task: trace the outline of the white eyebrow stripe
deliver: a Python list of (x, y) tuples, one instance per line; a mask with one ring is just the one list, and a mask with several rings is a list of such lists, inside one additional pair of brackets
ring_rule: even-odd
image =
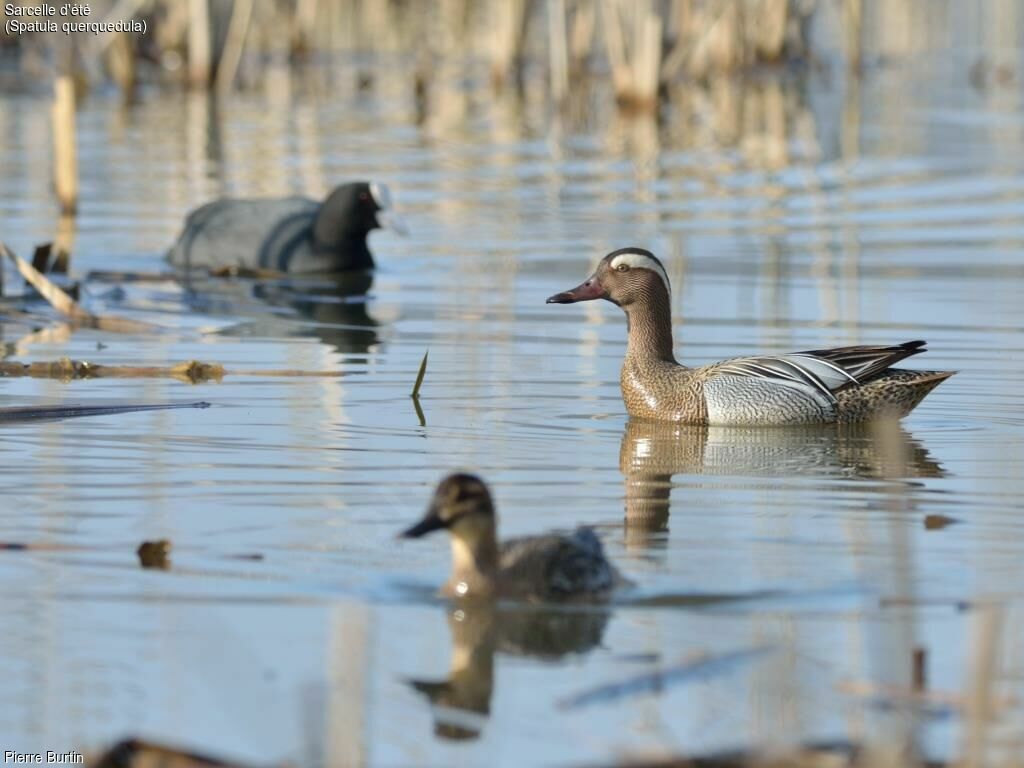
[(632, 252), (618, 255), (612, 260), (611, 265), (613, 269), (623, 264), (633, 268), (644, 268), (652, 271), (659, 275), (662, 280), (667, 292), (671, 295), (670, 283), (667, 274), (663, 268), (658, 262), (643, 254)]

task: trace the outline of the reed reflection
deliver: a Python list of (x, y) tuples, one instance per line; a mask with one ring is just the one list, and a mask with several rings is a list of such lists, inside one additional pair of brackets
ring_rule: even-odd
[(584, 609), (546, 608), (534, 606), (499, 607), (487, 600), (452, 608), (446, 617), (453, 642), (448, 677), (441, 681), (410, 680), (408, 684), (428, 698), (433, 710), (436, 736), (451, 740), (467, 740), (479, 737), (489, 715), (494, 686), (494, 658), (496, 653), (555, 662), (568, 655), (586, 653), (600, 646), (611, 612), (605, 609)]
[(896, 423), (888, 430), (879, 430), (873, 424), (751, 428), (688, 425), (632, 419), (626, 425), (620, 448), (620, 467), (625, 483), (625, 521), (627, 528), (637, 532), (654, 532), (668, 529), (672, 480), (675, 474), (750, 477), (782, 477), (809, 476), (878, 479), (937, 478), (945, 475), (945, 471), (922, 444)]

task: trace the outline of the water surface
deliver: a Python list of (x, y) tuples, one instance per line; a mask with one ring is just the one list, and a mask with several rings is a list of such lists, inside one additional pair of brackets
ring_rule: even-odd
[[(4, 403), (208, 400), (212, 408), (0, 426), (0, 540), (40, 545), (38, 550), (0, 552), (4, 685), (0, 691), (0, 730), (16, 750), (91, 748), (134, 734), (244, 760), (317, 764), (586, 763), (614, 756), (697, 755), (739, 747), (841, 741), (887, 744), (910, 738), (932, 757), (961, 755), (981, 727), (993, 755), (1011, 754), (1021, 735), (1022, 441), (1024, 183), (1019, 91), (978, 92), (934, 64), (873, 74), (854, 93), (827, 79), (733, 81), (675, 96), (660, 122), (618, 117), (598, 93), (586, 121), (555, 117), (531, 90), (522, 102), (493, 98), (480, 82), (436, 95), (427, 120), (418, 124), (406, 82), (382, 76), (369, 92), (297, 77), (288, 88), (240, 95), (214, 109), (206, 97), (151, 90), (130, 108), (95, 92), (80, 111), (82, 194), (71, 269), (79, 279), (101, 269), (155, 273), (187, 210), (217, 195), (322, 194), (341, 179), (370, 177), (394, 187), (413, 236), (372, 235), (380, 267), (369, 288), (305, 280), (280, 285), (86, 281), (88, 306), (163, 326), (148, 336), (67, 329), (40, 303), (0, 325), (6, 357), (26, 361), (71, 357), (111, 365), (217, 361), (230, 372), (220, 383), (187, 384), (173, 379), (4, 380)], [(960, 369), (892, 433), (681, 428), (628, 422), (617, 389), (626, 322), (613, 305), (545, 306), (544, 297), (578, 283), (603, 253), (625, 245), (647, 246), (663, 257), (673, 284), (677, 356), (693, 364), (741, 354), (927, 338), (921, 368)], [(430, 595), (449, 565), (442, 538), (396, 543), (395, 534), (420, 515), (438, 478), (458, 467), (480, 472), (493, 486), (505, 535), (593, 524), (640, 594), (604, 612), (455, 611)], [(4, 239), (23, 256), (57, 228), (49, 185), (48, 101), (26, 94), (4, 96), (0, 215)], [(738, 659), (656, 691), (572, 701), (593, 688), (730, 653)], [(913, 648), (926, 649), (929, 687), (965, 709), (911, 710), (882, 695), (911, 685)], [(134, 550), (142, 539), (171, 539), (171, 570), (141, 570)], [(430, 350), (420, 421), (408, 396), (424, 351)], [(986, 682), (996, 716), (982, 718), (968, 694)], [(330, 374), (288, 378), (246, 373), (280, 368)]]

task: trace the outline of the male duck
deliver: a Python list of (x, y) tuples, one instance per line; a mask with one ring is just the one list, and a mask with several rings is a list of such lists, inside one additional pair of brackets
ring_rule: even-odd
[(405, 235), (405, 226), (393, 210), (391, 194), (384, 184), (364, 182), (347, 183), (335, 188), (322, 203), (303, 197), (268, 199), (222, 199), (205, 204), (188, 215), (184, 228), (166, 257), (175, 266), (183, 269), (200, 268), (218, 270), (241, 269), (261, 269), (295, 273), (331, 273), (372, 269), (374, 262), (366, 241), (369, 231), (385, 226)]
[(738, 358), (691, 369), (677, 363), (673, 353), (669, 280), (661, 263), (650, 252), (639, 248), (623, 248), (604, 257), (593, 274), (580, 286), (548, 298), (546, 302), (564, 304), (603, 298), (621, 307), (628, 317), (628, 346), (621, 374), (621, 389), (628, 413), (633, 417), (712, 425), (774, 425), (864, 421), (880, 417), (902, 417), (911, 411), (932, 389), (955, 372), (902, 370), (890, 367), (906, 358), (924, 351), (925, 341), (914, 341), (894, 346), (854, 346), (777, 355)]
[(547, 601), (580, 600), (598, 601), (608, 599), (612, 590), (627, 583), (605, 556), (601, 542), (591, 528), (580, 528), (567, 535), (552, 534), (513, 539), (499, 545), (496, 536), (496, 516), (490, 492), (482, 480), (471, 474), (457, 473), (447, 477), (439, 484), (424, 519), (403, 533), (403, 537), (414, 538), (445, 527), (451, 535), (453, 568), (450, 579), (442, 589), (444, 596), (459, 598), (481, 598), (503, 597)]

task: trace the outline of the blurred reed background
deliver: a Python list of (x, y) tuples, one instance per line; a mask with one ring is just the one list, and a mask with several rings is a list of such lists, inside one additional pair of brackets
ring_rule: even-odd
[(777, 89), (754, 95), (761, 105), (751, 105), (735, 83), (769, 75), (797, 76), (811, 69), (838, 78), (849, 93), (848, 108), (858, 110), (856, 80), (864, 71), (955, 47), (969, 56), (955, 70), (980, 88), (1011, 85), (1017, 76), (1019, 31), (1024, 8), (1012, 0), (966, 3), (943, 0), (439, 0), (291, 0), (255, 3), (251, 0), (99, 0), (90, 4), (90, 21), (145, 21), (146, 32), (56, 34), (0, 31), (0, 91), (54, 90), (54, 190), (64, 213), (74, 213), (78, 200), (74, 107), (93, 88), (116, 84), (128, 104), (140, 96), (140, 87), (156, 84), (194, 88), (218, 94), (270, 86), (281, 72), (306, 68), (328, 73), (321, 87), (369, 91), (382, 83), (406, 93), (418, 122), (449, 122), (465, 112), (466, 92), (488, 88), (498, 97), (545, 99), (555, 114), (585, 121), (607, 100), (625, 114), (662, 116), (665, 104), (682, 105), (690, 122), (701, 123), (712, 112), (716, 137), (742, 135), (750, 124), (775, 131), (784, 130), (782, 95)]
[[(956, 151), (1002, 171), (1006, 155), (1020, 156), (1019, 130), (992, 131), (982, 147), (958, 144), (950, 151), (950, 135), (913, 117), (900, 89), (863, 99), (861, 79), (880, 70), (929, 61), (928, 83), (938, 89), (953, 82), (968, 84), (992, 103), (1017, 106), (1023, 6), (1014, 0), (705, 0), (292, 0), (96, 0), (90, 20), (145, 19), (147, 34), (0, 35), (0, 91), (54, 95), (52, 168), (40, 162), (37, 177), (54, 175), (54, 194), (69, 217), (79, 205), (74, 117), (91, 93), (119, 90), (126, 109), (159, 93), (188, 87), (186, 130), (174, 134), (161, 111), (140, 115), (147, 150), (188, 158), (185, 181), (158, 164), (146, 169), (145, 191), (161, 205), (182, 211), (220, 189), (204, 173), (204, 162), (217, 152), (217, 109), (236, 91), (288, 92), (295, 84), (350, 105), (361, 92), (386, 92), (407, 122), (454, 137), (477, 105), (486, 103), (494, 136), (545, 120), (550, 134), (570, 134), (569, 126), (607, 126), (607, 152), (591, 162), (601, 171), (584, 191), (610, 211), (604, 190), (624, 186), (646, 209), (616, 218), (631, 228), (664, 219), (674, 285), (695, 264), (701, 236), (679, 225), (704, 214), (698, 206), (664, 214), (657, 209), (686, 197), (736, 196), (768, 201), (764, 208), (732, 208), (720, 217), (738, 242), (751, 219), (768, 308), (741, 343), (791, 321), (784, 286), (792, 275), (789, 247), (811, 253), (822, 299), (821, 324), (839, 327), (851, 343), (863, 334), (858, 298), (861, 236), (872, 224), (854, 217), (873, 203), (871, 187), (831, 229), (808, 227), (804, 238), (786, 244), (783, 233), (800, 231), (783, 217), (783, 201), (793, 196), (815, 211), (830, 211), (821, 177), (728, 179), (749, 168), (780, 169), (812, 164), (819, 156), (856, 161), (870, 109), (878, 123), (907, 125), (893, 154), (901, 159)], [(1002, 605), (983, 603), (968, 625), (963, 703), (966, 712), (962, 743), (947, 750), (964, 765), (982, 765), (993, 744), (989, 689), (998, 681), (1019, 681), (1015, 666), (1003, 667)], [(301, 166), (294, 185), (318, 192), (329, 186), (318, 161), (328, 140), (308, 113), (302, 113), (296, 151), (273, 137), (257, 145), (226, 146), (228, 179), (236, 188), (282, 194), (295, 191), (280, 170)], [(1016, 250), (1016, 237), (1001, 235), (1018, 219), (971, 190), (992, 184), (982, 175), (976, 184), (946, 193), (995, 210), (958, 223), (964, 250)], [(420, 194), (437, 201), (424, 224), (473, 221), (483, 208), (452, 191), (481, 181), (454, 170), (475, 158), (450, 151), (439, 180)], [(508, 214), (515, 224), (491, 226), (496, 254), (519, 242), (536, 217), (508, 185), (491, 182), (488, 212)], [(898, 669), (900, 721), (887, 709), (872, 716), (898, 726), (919, 717), (925, 683), (911, 678), (914, 642), (880, 662)], [(927, 189), (901, 212), (916, 228), (907, 238), (917, 249), (891, 270), (916, 277), (924, 267), (913, 260), (934, 245), (923, 236), (940, 218), (913, 219), (919, 208), (929, 214)], [(484, 341), (510, 344), (530, 315), (522, 311), (497, 325), (460, 330), (471, 355), (486, 347)], [(993, 380), (1008, 357), (965, 336), (961, 344), (971, 364), (983, 362)], [(893, 742), (901, 752), (860, 756), (859, 764), (915, 765), (904, 750), (914, 737), (909, 726)], [(712, 146), (714, 151), (655, 171), (660, 150)], [(891, 483), (877, 494), (894, 521), (913, 489)], [(490, 147), (496, 167), (514, 181), (528, 155)], [(892, 562), (913, 563), (906, 531), (892, 523)], [(892, 622), (901, 641), (921, 620), (911, 603)], [(528, 259), (502, 258), (500, 289), (507, 289)], [(902, 478), (907, 459), (893, 449), (879, 478)], [(153, 252), (171, 236), (143, 219), (145, 248)], [(340, 650), (334, 659), (362, 659), (370, 632), (359, 629), (357, 648)], [(829, 84), (811, 95), (792, 85), (809, 72)], [(1016, 731), (1001, 749), (1004, 765), (1020, 765)], [(619, 173), (613, 163), (617, 145), (627, 146), (636, 164)], [(259, 124), (263, 103), (235, 108), (245, 124)], [(357, 667), (338, 664), (331, 676), (364, 684)], [(320, 402), (288, 393), (289, 409), (315, 402), (313, 421), (321, 419)], [(476, 254), (458, 254), (464, 275), (480, 269)], [(977, 338), (990, 336), (994, 320), (978, 311)], [(512, 297), (481, 293), (480, 306), (512, 304)], [(721, 259), (714, 268), (739, 274), (748, 265)], [(33, 208), (46, 196), (38, 183), (24, 197)], [(97, 134), (96, 143), (124, 139), (118, 128)], [(518, 185), (540, 196), (548, 191), (534, 178)], [(421, 360), (421, 337), (409, 342), (409, 359)], [(890, 592), (903, 597), (914, 590), (895, 579)], [(294, 106), (285, 98), (267, 100), (269, 110)], [(847, 765), (824, 753), (815, 765)], [(10, 104), (0, 100), (0, 128), (14, 125), (2, 113)], [(131, 232), (134, 207), (117, 224)], [(658, 179), (673, 182), (666, 193), (651, 190)], [(700, 354), (736, 354), (707, 344)], [(670, 472), (661, 482), (666, 516)], [(411, 378), (402, 374), (399, 393), (405, 398)], [(427, 283), (434, 295), (444, 296), (445, 284)], [(718, 317), (692, 310), (709, 327)], [(875, 244), (877, 262), (893, 258)], [(947, 571), (948, 562), (935, 558), (937, 574)], [(913, 322), (933, 320), (915, 309)], [(902, 248), (901, 233), (885, 233)], [(693, 179), (705, 186), (687, 193)], [(360, 744), (354, 737), (336, 751)], [(881, 208), (894, 198), (878, 195)]]
[[(411, 94), (455, 67), (474, 78), (486, 73), (496, 90), (521, 88), (527, 70), (543, 70), (551, 99), (565, 102), (580, 77), (607, 79), (613, 84), (615, 100), (624, 108), (654, 111), (676, 83), (691, 82), (768, 67), (834, 66), (842, 62), (848, 71), (957, 44), (993, 56), (1018, 46), (1022, 7), (1012, 0), (985, 0), (973, 4), (946, 0), (554, 0), (278, 0), (256, 3), (251, 0), (98, 0), (91, 3), (89, 21), (145, 20), (147, 33), (57, 34), (0, 32), (4, 87), (41, 87), (58, 72), (73, 72), (79, 89), (108, 78), (130, 95), (141, 82), (175, 82), (199, 88), (253, 87), (274, 65), (330, 62), (336, 54), (358, 54), (363, 67), (354, 74), (362, 78), (380, 56), (408, 76)], [(1013, 78), (1013, 70), (994, 65), (996, 79)], [(991, 62), (979, 59), (981, 70)], [(7, 22), (6, 4), (0, 11)]]

